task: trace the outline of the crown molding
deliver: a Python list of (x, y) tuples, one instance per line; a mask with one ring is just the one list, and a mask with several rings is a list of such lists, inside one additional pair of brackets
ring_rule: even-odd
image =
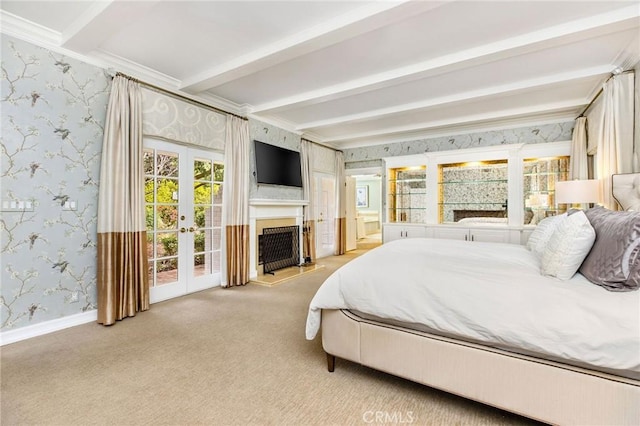
[(235, 114), (246, 116), (249, 115), (250, 105), (246, 104), (238, 104), (234, 102), (224, 98), (214, 95), (209, 92), (202, 92), (198, 93), (197, 97), (216, 107)]
[(169, 89), (176, 92), (180, 86), (180, 80), (174, 78), (145, 66), (99, 49), (91, 52), (88, 56), (98, 59), (109, 68), (113, 68), (131, 76), (152, 84)]
[(44, 47), (51, 48), (55, 47), (59, 49), (62, 36), (60, 32), (55, 31), (0, 9), (0, 31), (4, 34), (18, 38)]

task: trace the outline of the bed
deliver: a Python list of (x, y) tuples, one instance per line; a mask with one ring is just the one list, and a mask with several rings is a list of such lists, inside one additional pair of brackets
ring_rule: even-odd
[[(542, 221), (530, 247), (505, 244), (426, 239), (402, 239), (386, 244), (351, 261), (328, 278), (311, 301), (307, 323), (307, 339), (313, 339), (320, 328), (329, 371), (334, 371), (336, 358), (341, 358), (552, 424), (638, 425), (640, 421), (640, 248), (634, 241), (640, 241), (640, 213), (612, 212), (597, 208), (588, 211)], [(549, 254), (543, 251), (565, 241), (556, 235), (570, 221), (576, 223), (586, 217), (594, 235), (578, 266), (578, 272), (562, 279), (540, 273), (548, 272)], [(590, 268), (611, 251), (606, 238), (612, 234), (618, 243), (624, 239), (610, 228), (610, 221), (619, 224), (630, 234), (623, 261), (628, 265), (608, 272), (620, 276), (616, 288), (611, 280), (595, 284), (600, 278)], [(573, 242), (566, 247), (574, 248), (587, 243)]]

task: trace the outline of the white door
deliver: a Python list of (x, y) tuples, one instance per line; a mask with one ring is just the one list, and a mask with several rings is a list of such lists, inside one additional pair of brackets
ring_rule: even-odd
[(149, 138), (144, 141), (145, 189), (147, 233), (148, 270), (150, 287), (150, 299), (152, 303), (220, 285), (221, 276), (221, 226), (224, 165), (220, 154), (185, 147)]
[(335, 189), (336, 181), (333, 175), (321, 173), (314, 174), (315, 184), (315, 202), (317, 215), (316, 220), (316, 257), (320, 258), (333, 255), (335, 251), (335, 222), (336, 202)]
[(346, 205), (346, 251), (356, 250), (357, 246), (356, 229), (357, 231), (356, 212), (356, 179), (352, 177), (346, 177), (346, 197), (345, 201)]

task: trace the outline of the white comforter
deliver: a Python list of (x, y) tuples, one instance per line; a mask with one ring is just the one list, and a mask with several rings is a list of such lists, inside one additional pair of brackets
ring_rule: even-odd
[(403, 239), (386, 244), (359, 257), (340, 268), (325, 281), (311, 301), (306, 326), (306, 339), (313, 339), (319, 330), (322, 309), (351, 309), (375, 316), (404, 322), (421, 324), (448, 334), (501, 347), (513, 347), (574, 362), (585, 363), (598, 367), (640, 373), (640, 292), (610, 292), (591, 283), (578, 273), (569, 282), (542, 276), (538, 259), (523, 246), (438, 239)]

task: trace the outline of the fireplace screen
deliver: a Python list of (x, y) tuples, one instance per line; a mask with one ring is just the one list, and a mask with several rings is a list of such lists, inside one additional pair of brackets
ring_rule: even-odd
[(299, 226), (287, 226), (283, 227), (264, 228), (262, 235), (259, 236), (259, 257), (263, 266), (265, 274), (290, 266), (296, 266), (300, 264), (299, 249)]

